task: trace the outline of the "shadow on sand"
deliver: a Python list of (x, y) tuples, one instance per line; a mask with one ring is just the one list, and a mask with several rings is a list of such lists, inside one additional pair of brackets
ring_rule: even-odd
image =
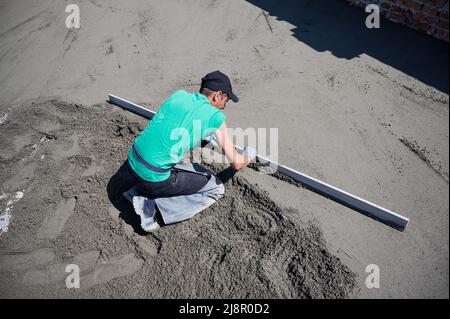
[(449, 52), (447, 43), (418, 32), (405, 26), (381, 18), (381, 27), (377, 29), (369, 29), (365, 27), (366, 14), (363, 9), (352, 7), (344, 0), (287, 0), (283, 1), (269, 0), (245, 0), (267, 12), (271, 16), (279, 20), (283, 20), (295, 26), (292, 30), (294, 37), (319, 52), (329, 51), (338, 58), (352, 59), (360, 55), (365, 54), (447, 94), (449, 90), (448, 63)]
[(119, 169), (110, 179), (107, 185), (107, 190), (108, 196), (110, 201), (116, 209), (120, 212), (119, 217), (120, 218), (133, 227), (134, 232), (140, 235), (147, 235), (146, 231), (143, 231), (140, 225), (140, 218), (135, 212), (133, 206), (121, 195), (135, 185), (133, 178), (129, 173), (127, 167), (124, 162)]

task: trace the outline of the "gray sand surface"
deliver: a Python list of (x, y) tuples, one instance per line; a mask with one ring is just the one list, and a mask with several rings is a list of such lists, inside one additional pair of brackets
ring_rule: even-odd
[[(201, 76), (217, 68), (230, 75), (241, 102), (229, 105), (225, 111), (230, 127), (279, 128), (279, 162), (406, 216), (412, 220), (405, 232), (397, 231), (307, 190), (249, 169), (235, 176), (252, 189), (258, 189), (278, 208), (293, 207), (288, 221), (277, 220), (278, 215), (264, 209), (248, 237), (265, 228), (268, 216), (288, 228), (272, 235), (286, 239), (299, 235), (311, 224), (322, 232), (328, 256), (336, 256), (357, 277), (352, 296), (359, 298), (449, 298), (449, 175), (448, 45), (402, 26), (383, 20), (379, 31), (364, 28), (365, 13), (340, 0), (292, 1), (253, 0), (249, 1), (178, 0), (156, 1), (80, 1), (81, 29), (69, 31), (65, 26), (65, 2), (53, 0), (19, 1), (2, 0), (0, 4), (0, 175), (0, 214), (6, 210), (11, 218), (7, 232), (0, 235), (0, 256), (11, 256), (0, 262), (9, 271), (0, 275), (13, 281), (12, 268), (38, 283), (54, 272), (54, 279), (63, 276), (52, 265), (69, 261), (80, 255), (87, 274), (101, 283), (84, 293), (106, 297), (143, 272), (160, 243), (155, 237), (143, 237), (118, 215), (112, 202), (101, 196), (126, 155), (127, 146), (143, 121), (134, 117), (130, 128), (120, 122), (127, 116), (117, 112), (117, 123), (99, 127), (106, 131), (88, 133), (76, 117), (65, 111), (70, 105), (83, 104), (82, 110), (96, 104), (103, 105), (108, 92), (155, 109), (177, 88), (196, 92)], [(276, 284), (265, 292), (295, 297), (291, 290), (299, 276), (273, 279)], [(54, 98), (65, 103), (54, 114), (34, 123), (32, 118), (45, 111), (34, 106)], [(371, 263), (380, 267), (380, 289), (367, 289), (365, 269)], [(206, 213), (188, 223), (162, 230), (160, 237), (178, 227), (197, 233), (197, 227), (187, 227), (192, 223), (209, 222)], [(123, 134), (127, 142), (115, 148), (107, 142)], [(263, 274), (266, 270), (262, 260), (249, 268)], [(2, 296), (19, 294), (25, 290), (12, 291), (0, 289)], [(106, 276), (94, 266), (105, 260)], [(292, 245), (288, 249), (293, 255), (305, 248)], [(239, 185), (227, 190), (242, 197)], [(224, 259), (225, 265), (237, 252), (232, 250)], [(110, 106), (104, 106), (105, 117), (112, 111)], [(268, 260), (273, 261), (275, 250), (270, 250)], [(215, 274), (224, 270), (214, 263)], [(335, 290), (333, 296), (341, 296), (345, 291)], [(344, 270), (335, 262), (333, 271)], [(203, 249), (217, 249), (214, 243)], [(220, 217), (229, 211), (215, 212)], [(93, 146), (97, 151), (85, 153)], [(299, 273), (294, 266), (292, 274)]]
[[(144, 120), (107, 104), (86, 107), (52, 101), (18, 107), (0, 130), (1, 134), (0, 144), (3, 149), (10, 150), (9, 157), (1, 160), (2, 168), (0, 175), (5, 191), (19, 187), (27, 194), (14, 208), (14, 227), (1, 237), (0, 276), (1, 297), (23, 296), (28, 297), (139, 297), (160, 298), (164, 297), (195, 298), (344, 298), (350, 296), (356, 285), (355, 275), (328, 251), (319, 228), (312, 223), (294, 221), (288, 216), (300, 213), (292, 209), (280, 208), (264, 193), (251, 184), (244, 178), (236, 176), (227, 182), (227, 193), (221, 201), (187, 222), (166, 226), (154, 234), (146, 235), (139, 228), (140, 223), (131, 205), (121, 195), (133, 185), (132, 178), (121, 164), (125, 159), (131, 142), (145, 124)], [(80, 290), (70, 290), (65, 287), (66, 266), (73, 263), (81, 267)], [(19, 148), (6, 137), (6, 132), (12, 133), (19, 141), (28, 138), (29, 143)], [(25, 118), (20, 112), (28, 109)], [(39, 130), (41, 123), (46, 123), (46, 127)], [(53, 138), (42, 140), (46, 135)]]

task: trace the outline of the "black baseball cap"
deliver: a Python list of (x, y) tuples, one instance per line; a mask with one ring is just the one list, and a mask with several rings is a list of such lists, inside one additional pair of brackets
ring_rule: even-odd
[(239, 98), (232, 92), (232, 88), (230, 80), (228, 76), (218, 70), (213, 72), (209, 73), (202, 78), (201, 89), (205, 88), (214, 91), (221, 91), (227, 94), (228, 97), (235, 103), (239, 102)]

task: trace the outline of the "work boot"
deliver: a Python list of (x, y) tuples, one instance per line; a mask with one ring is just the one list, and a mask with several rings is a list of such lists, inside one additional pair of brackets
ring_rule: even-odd
[(156, 230), (160, 228), (160, 226), (155, 218), (156, 209), (156, 205), (154, 200), (147, 198), (143, 196), (134, 196), (132, 199), (133, 206), (136, 213), (140, 216), (141, 224), (142, 229), (147, 232), (151, 232)]

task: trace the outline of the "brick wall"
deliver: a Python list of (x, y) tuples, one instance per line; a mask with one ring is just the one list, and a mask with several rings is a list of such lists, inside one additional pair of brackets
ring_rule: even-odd
[(386, 18), (394, 22), (400, 23), (412, 28), (433, 36), (437, 38), (449, 42), (449, 0), (345, 0), (358, 7), (364, 7), (368, 4), (377, 4), (380, 8), (381, 14)]

